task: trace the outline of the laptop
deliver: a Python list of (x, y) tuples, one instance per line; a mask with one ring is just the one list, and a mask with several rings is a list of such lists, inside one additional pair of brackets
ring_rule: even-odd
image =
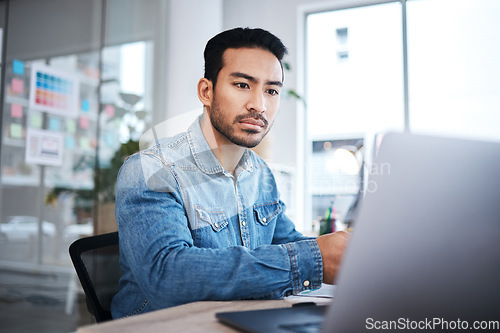
[[(315, 332), (414, 331), (480, 331), (475, 324), (495, 331), (500, 329), (500, 143), (397, 133), (385, 134), (378, 153), (369, 169), (367, 189), (336, 284), (335, 296), (330, 306), (312, 306), (215, 314), (220, 321), (246, 332)], [(304, 316), (299, 323), (296, 319), (303, 310)]]

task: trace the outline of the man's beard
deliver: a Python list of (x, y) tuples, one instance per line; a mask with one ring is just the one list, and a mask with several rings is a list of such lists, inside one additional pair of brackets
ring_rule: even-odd
[[(243, 115), (239, 115), (235, 117), (232, 123), (226, 122), (217, 102), (214, 100), (209, 115), (211, 123), (214, 128), (231, 142), (236, 145), (251, 148), (257, 146), (262, 140), (269, 130), (269, 124), (267, 120), (260, 112), (250, 113)], [(245, 129), (242, 131), (248, 133), (248, 135), (236, 136), (234, 126), (240, 121), (244, 119), (248, 119), (250, 118), (260, 120), (264, 123), (263, 132), (260, 133), (257, 131), (249, 129)]]

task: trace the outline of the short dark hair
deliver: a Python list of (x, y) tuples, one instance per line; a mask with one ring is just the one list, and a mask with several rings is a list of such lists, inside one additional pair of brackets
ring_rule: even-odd
[(287, 52), (287, 48), (278, 37), (267, 31), (259, 28), (243, 28), (240, 27), (224, 31), (211, 38), (207, 43), (204, 51), (205, 69), (204, 77), (212, 82), (215, 87), (218, 75), (223, 66), (223, 53), (229, 48), (241, 48), (245, 47), (254, 48), (260, 48), (271, 52), (279, 61), (282, 68), (281, 62), (284, 56)]

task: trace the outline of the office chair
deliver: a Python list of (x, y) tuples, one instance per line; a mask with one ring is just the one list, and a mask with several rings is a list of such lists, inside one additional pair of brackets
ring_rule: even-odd
[(82, 238), (75, 241), (69, 246), (69, 252), (75, 269), (86, 296), (87, 308), (94, 317), (97, 323), (112, 320), (110, 309), (112, 298), (118, 290), (118, 284), (121, 274), (119, 262), (118, 232), (104, 234)]

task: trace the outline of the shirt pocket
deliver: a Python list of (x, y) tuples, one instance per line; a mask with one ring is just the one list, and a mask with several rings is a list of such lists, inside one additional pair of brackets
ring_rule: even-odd
[(257, 223), (263, 226), (268, 226), (272, 222), (274, 223), (275, 218), (282, 210), (281, 205), (277, 202), (271, 202), (273, 203), (261, 204), (254, 204), (254, 210), (255, 216)]
[(211, 248), (226, 247), (231, 244), (228, 231), (228, 219), (222, 210), (208, 210), (196, 205), (194, 207), (196, 220), (195, 227), (193, 231), (195, 245), (199, 247), (207, 247)]

